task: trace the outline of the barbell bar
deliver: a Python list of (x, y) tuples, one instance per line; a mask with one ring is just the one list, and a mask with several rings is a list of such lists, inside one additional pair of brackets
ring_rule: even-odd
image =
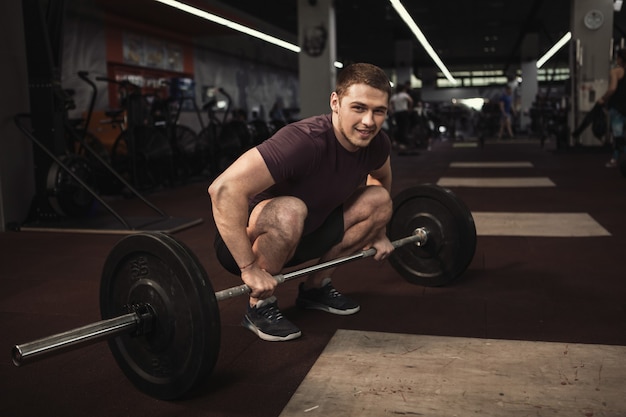
[[(274, 275), (273, 277), (279, 284), (300, 277), (319, 271), (335, 267), (357, 260), (373, 256), (376, 254), (376, 249), (372, 248), (354, 254), (307, 267), (287, 273)], [(424, 228), (416, 228), (411, 235), (391, 242), (395, 250), (396, 249), (405, 245), (413, 243), (418, 246), (422, 246), (427, 242), (428, 236), (428, 231)], [(218, 302), (230, 298), (243, 294), (249, 294), (250, 288), (244, 284), (242, 285), (219, 291), (214, 294)]]
[[(218, 301), (249, 293), (250, 289), (244, 284), (214, 293), (207, 274), (195, 254), (183, 243), (165, 233), (147, 232), (126, 236), (113, 247), (104, 264), (100, 288), (100, 305), (102, 321), (12, 347), (12, 359), (16, 366), (32, 362), (43, 357), (105, 339), (118, 365), (130, 381), (141, 391), (153, 397), (168, 400), (181, 398), (207, 379), (217, 360), (221, 336)], [(430, 184), (408, 188), (394, 197), (394, 210), (386, 231), (395, 249), (389, 259), (391, 265), (411, 283), (427, 286), (442, 286), (457, 278), (469, 265), (476, 247), (476, 230), (470, 211), (450, 190)], [(275, 276), (278, 283), (375, 255), (374, 248), (351, 255)]]
[(12, 351), (12, 358), (13, 362), (16, 366), (20, 366), (24, 364), (44, 357), (55, 352), (65, 351), (71, 348), (102, 340), (123, 333), (135, 331), (142, 319), (138, 313), (134, 312), (109, 319), (96, 322), (71, 330), (53, 335), (23, 344), (13, 346)]
[[(152, 322), (157, 319), (149, 304), (130, 308), (137, 310), (114, 318), (103, 320), (64, 332), (19, 345), (15, 345), (12, 349), (12, 356), (13, 362), (17, 367), (48, 355), (102, 340), (121, 334), (134, 332), (136, 336), (148, 334), (154, 326), (145, 324)], [(317, 271), (328, 269), (354, 261), (376, 255), (376, 249), (371, 248), (355, 254), (339, 258), (283, 274), (274, 275), (273, 278), (280, 284), (290, 280), (304, 276)], [(428, 233), (424, 228), (418, 228), (410, 236), (391, 242), (394, 248), (413, 243), (420, 246), (426, 242)], [(216, 292), (214, 296), (217, 301), (221, 301), (238, 296), (250, 293), (250, 288), (244, 284)]]

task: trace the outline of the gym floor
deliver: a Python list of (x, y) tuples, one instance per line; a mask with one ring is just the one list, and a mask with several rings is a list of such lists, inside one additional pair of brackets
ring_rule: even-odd
[[(407, 282), (388, 264), (365, 259), (343, 266), (337, 271), (334, 286), (361, 302), (361, 312), (352, 316), (335, 316), (316, 311), (300, 311), (294, 305), (298, 280), (280, 284), (277, 294), (282, 311), (304, 332), (302, 338), (286, 343), (263, 342), (239, 325), (247, 298), (239, 297), (219, 302), (222, 340), (217, 364), (209, 380), (185, 400), (159, 401), (138, 391), (120, 371), (104, 341), (18, 368), (11, 363), (10, 352), (12, 346), (99, 320), (99, 283), (103, 262), (120, 235), (50, 232), (8, 232), (0, 234), (0, 326), (3, 336), (0, 348), (6, 354), (0, 364), (0, 416), (103, 416), (240, 416), (279, 417), (335, 335), (368, 332), (476, 339), (494, 339), (510, 342), (534, 341), (626, 347), (626, 285), (623, 258), (626, 246), (626, 181), (615, 168), (604, 168), (610, 154), (607, 149), (556, 150), (549, 142), (543, 149), (536, 140), (487, 142), (482, 148), (473, 143), (436, 142), (432, 150), (411, 156), (393, 156), (394, 194), (409, 186), (426, 183), (444, 183), (476, 214), (478, 238), (474, 259), (461, 277), (445, 287), (423, 287)], [(197, 255), (216, 291), (240, 284), (240, 280), (221, 269), (211, 248), (215, 232), (205, 181), (147, 194), (148, 199), (173, 217), (204, 218), (202, 223), (173, 234)], [(519, 216), (523, 213), (548, 213), (562, 220), (546, 222), (537, 232), (528, 230)], [(144, 215), (147, 208), (134, 199), (112, 201), (123, 215)], [(505, 221), (495, 228), (492, 213), (511, 213), (520, 234), (506, 232), (517, 229)], [(589, 234), (577, 222), (580, 218), (569, 214), (585, 214), (592, 224)], [(395, 397), (380, 393), (375, 401), (390, 406)], [(532, 415), (552, 415), (545, 409), (533, 408)], [(315, 415), (320, 409), (312, 407), (297, 415)], [(511, 165), (480, 165), (485, 162), (518, 162)], [(474, 415), (479, 410), (466, 406), (464, 415)], [(520, 354), (516, 361), (532, 360)], [(550, 235), (553, 225), (561, 232)], [(596, 410), (594, 415), (612, 415)], [(419, 374), (420, 365), (410, 371)]]

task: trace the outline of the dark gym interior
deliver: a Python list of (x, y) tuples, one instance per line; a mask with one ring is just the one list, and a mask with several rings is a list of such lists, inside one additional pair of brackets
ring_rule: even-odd
[[(580, 71), (597, 69), (572, 59), (574, 40), (536, 74), (536, 101), (523, 108), (523, 64), (531, 36), (540, 55), (571, 29), (586, 43), (597, 46), (599, 30), (608, 35), (607, 50), (616, 51), (623, 43), (626, 15), (610, 0), (593, 4), (579, 0), (513, 2), (487, 0), (426, 4), (403, 2), (461, 86), (451, 87), (387, 1), (335, 1), (337, 61), (375, 63), (395, 78), (401, 73), (394, 44), (411, 39), (410, 63), (414, 99), (423, 102), (427, 122), (412, 124), (409, 147), (394, 145), (391, 156), (394, 198), (413, 187), (430, 184), (448, 188), (471, 214), (476, 233), (470, 259), (444, 286), (412, 281), (389, 261), (358, 260), (339, 267), (334, 286), (359, 301), (362, 311), (347, 317), (300, 309), (295, 304), (299, 279), (280, 284), (276, 293), (282, 310), (304, 332), (302, 338), (283, 343), (264, 342), (240, 325), (247, 297), (232, 297), (210, 305), (220, 315), (204, 336), (215, 367), (179, 399), (160, 399), (141, 391), (122, 370), (105, 338), (16, 367), (12, 360), (13, 346), (100, 321), (106, 305), (101, 284), (108, 256), (124, 238), (160, 231), (180, 242), (169, 256), (206, 278), (209, 293), (237, 286), (243, 282), (220, 266), (212, 246), (216, 233), (207, 186), (240, 155), (299, 117), (305, 89), (299, 82), (297, 55), (171, 9), (156, 1), (10, 0), (2, 5), (8, 59), (1, 74), (12, 78), (2, 108), (0, 161), (0, 322), (4, 360), (0, 361), (0, 416), (287, 416), (285, 409), (338, 330), (518, 341), (626, 347), (626, 289), (622, 256), (626, 247), (626, 158), (612, 168), (606, 165), (618, 144), (608, 127), (598, 133), (595, 122), (579, 134), (571, 134), (591, 111), (576, 94), (590, 93), (581, 85), (607, 87), (605, 82), (592, 83)], [(329, 1), (281, 0), (277, 2), (192, 0), (185, 2), (297, 43), (300, 7), (323, 7)], [(514, 86), (519, 111), (514, 121), (514, 138), (498, 138), (499, 123), (493, 107), (506, 84)], [(602, 401), (602, 388), (596, 388), (588, 405), (580, 398), (580, 415), (615, 416), (626, 414), (625, 402)], [(613, 9), (611, 25), (585, 35), (572, 19), (589, 9), (603, 11)], [(567, 394), (554, 393), (555, 403), (529, 406), (538, 415), (556, 415)], [(523, 215), (538, 215), (539, 229), (523, 231)], [(614, 63), (606, 52), (605, 73), (592, 75), (605, 81)], [(391, 118), (385, 128), (393, 141), (397, 130)], [(335, 415), (365, 415), (356, 403), (351, 413), (340, 411)], [(377, 397), (394, 414), (391, 398)], [(319, 409), (312, 407), (297, 415), (314, 415)], [(131, 63), (133, 51), (141, 51), (143, 57)], [(479, 99), (482, 107), (474, 108), (469, 99)], [(620, 381), (626, 380), (626, 369), (619, 369)], [(520, 415), (502, 408), (502, 416)], [(168, 61), (160, 67), (149, 59)], [(449, 415), (442, 408), (432, 415)]]

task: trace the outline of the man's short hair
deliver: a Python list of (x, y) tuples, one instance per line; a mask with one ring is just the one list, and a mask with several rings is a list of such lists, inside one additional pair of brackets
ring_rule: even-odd
[(347, 66), (339, 72), (336, 83), (335, 91), (340, 99), (346, 94), (349, 87), (355, 84), (365, 84), (387, 93), (388, 99), (391, 95), (391, 87), (389, 79), (384, 71), (377, 66), (367, 63), (355, 63)]

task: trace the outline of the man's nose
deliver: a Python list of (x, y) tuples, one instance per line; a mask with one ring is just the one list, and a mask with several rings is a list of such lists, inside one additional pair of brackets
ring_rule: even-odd
[(362, 119), (362, 123), (366, 125), (370, 125), (374, 123), (374, 113), (371, 111), (365, 112)]

